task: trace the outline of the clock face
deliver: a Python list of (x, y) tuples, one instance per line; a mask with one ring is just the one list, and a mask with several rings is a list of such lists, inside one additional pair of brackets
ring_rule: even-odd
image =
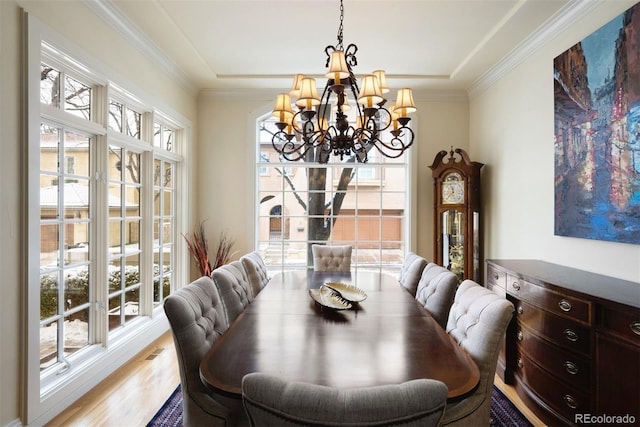
[(442, 184), (442, 202), (446, 204), (458, 204), (463, 203), (464, 199), (464, 187), (462, 179), (460, 175), (456, 173), (452, 173), (446, 177)]

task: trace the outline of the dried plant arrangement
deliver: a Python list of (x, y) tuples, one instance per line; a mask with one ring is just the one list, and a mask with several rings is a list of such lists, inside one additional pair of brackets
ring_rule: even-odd
[(204, 221), (202, 221), (193, 233), (183, 234), (185, 240), (191, 255), (199, 269), (200, 273), (204, 276), (210, 276), (213, 269), (209, 260), (208, 249), (208, 243), (204, 229)]
[(213, 270), (221, 266), (229, 263), (236, 252), (232, 252), (232, 248), (235, 242), (234, 240), (230, 239), (226, 232), (221, 232), (214, 258), (210, 260), (209, 255), (208, 241), (205, 234), (203, 220), (194, 232), (183, 236), (187, 244), (189, 251), (200, 271), (202, 275), (210, 276)]
[(231, 252), (231, 250), (235, 242), (235, 241), (229, 238), (225, 231), (221, 232), (215, 257), (214, 264), (214, 269), (218, 267), (229, 263), (236, 252)]

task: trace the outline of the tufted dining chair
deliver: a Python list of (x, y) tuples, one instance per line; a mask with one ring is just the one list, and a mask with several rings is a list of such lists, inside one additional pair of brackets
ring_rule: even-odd
[(446, 329), (450, 336), (468, 353), (478, 366), (480, 373), (479, 385), (472, 394), (460, 401), (450, 404), (446, 409), (442, 425), (477, 427), (475, 426), (489, 426), (490, 418), (491, 396), (498, 356), (506, 330), (514, 311), (514, 307), (511, 302), (474, 282), (470, 280), (466, 280), (461, 283), (456, 292), (454, 302), (451, 308)]
[(352, 246), (348, 245), (340, 246), (329, 246), (316, 244), (312, 244), (312, 250), (314, 269), (316, 271), (337, 271), (346, 272), (350, 271), (351, 265)]
[(415, 297), (419, 280), (424, 269), (428, 263), (426, 259), (413, 252), (408, 252), (402, 264), (398, 279), (400, 283), (411, 295)]
[(287, 381), (275, 376), (256, 372), (245, 375), (242, 382), (243, 401), (251, 425), (263, 427), (312, 426), (391, 426), (422, 427), (437, 426), (445, 409), (448, 390), (445, 384), (437, 380), (423, 379), (409, 381), (404, 383), (370, 387), (340, 389), (314, 384)]
[(237, 268), (229, 264), (225, 264), (217, 268), (212, 272), (211, 276), (220, 296), (222, 307), (227, 316), (228, 323), (231, 324), (237, 317), (250, 303), (250, 284), (238, 273)]
[(253, 298), (266, 286), (270, 279), (266, 265), (264, 260), (258, 251), (253, 251), (241, 257), (240, 261), (244, 267), (253, 291)]
[(219, 294), (211, 278), (204, 276), (176, 291), (165, 299), (163, 306), (171, 329), (178, 360), (183, 400), (183, 421), (185, 426), (196, 426), (205, 425), (218, 426), (247, 424), (246, 417), (242, 406), (238, 404), (238, 400), (215, 394), (207, 389), (200, 379), (199, 368), (200, 363), (205, 354), (213, 344), (228, 328), (227, 320), (222, 308)]
[(415, 298), (432, 316), (443, 329), (446, 329), (447, 321), (458, 283), (458, 278), (454, 273), (447, 269), (434, 263), (429, 263), (424, 269), (418, 283)]
[(247, 272), (244, 266), (240, 260), (236, 260), (229, 263), (230, 268), (230, 272), (235, 276), (239, 283), (243, 288), (247, 297), (249, 303), (253, 302), (254, 299), (253, 288), (248, 277)]

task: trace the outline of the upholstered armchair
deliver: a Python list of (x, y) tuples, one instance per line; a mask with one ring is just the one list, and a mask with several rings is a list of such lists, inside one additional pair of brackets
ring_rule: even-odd
[(261, 373), (252, 373), (245, 376), (242, 383), (243, 400), (248, 417), (252, 426), (268, 427), (307, 426), (383, 426), (426, 427), (438, 425), (445, 408), (448, 391), (446, 385), (440, 381), (425, 379), (414, 380), (400, 384), (394, 384), (372, 387), (338, 389), (320, 385), (297, 382), (288, 382), (275, 376)]
[(315, 271), (339, 271), (346, 272), (350, 271), (351, 265), (352, 246), (348, 245), (340, 246), (329, 246), (313, 244), (312, 249), (314, 268)]
[(411, 295), (415, 297), (419, 280), (424, 269), (428, 263), (426, 259), (418, 255), (413, 252), (409, 252), (405, 257), (403, 264), (400, 271), (398, 279), (400, 283)]
[(418, 282), (415, 297), (418, 302), (427, 310), (444, 330), (446, 327), (449, 313), (454, 297), (458, 283), (458, 278), (454, 273), (447, 269), (434, 263), (429, 263), (424, 269)]
[(200, 363), (205, 354), (213, 344), (228, 328), (227, 318), (223, 311), (219, 294), (211, 278), (204, 276), (192, 283), (168, 296), (164, 302), (164, 310), (170, 325), (177, 354), (183, 399), (183, 426), (199, 426), (203, 425), (218, 426), (246, 424), (246, 417), (238, 400), (215, 394), (207, 389), (200, 379), (199, 368)]
[(442, 425), (477, 427), (475, 426), (488, 426), (490, 422), (491, 397), (498, 356), (506, 330), (514, 311), (514, 307), (511, 302), (474, 282), (470, 280), (466, 280), (461, 283), (456, 292), (454, 302), (450, 311), (447, 326), (447, 333), (465, 349), (478, 366), (480, 373), (479, 385), (473, 394), (458, 402), (451, 403), (446, 409)]

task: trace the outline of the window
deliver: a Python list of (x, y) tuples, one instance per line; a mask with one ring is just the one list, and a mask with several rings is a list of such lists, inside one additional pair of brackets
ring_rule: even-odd
[[(40, 311), (40, 370), (58, 366), (60, 370), (68, 368), (75, 352), (84, 348), (91, 343), (90, 331), (88, 327), (93, 310), (89, 285), (93, 270), (89, 255), (90, 233), (93, 224), (90, 213), (90, 201), (92, 197), (90, 182), (91, 174), (90, 161), (92, 138), (65, 127), (42, 123), (40, 129), (40, 275), (39, 279)], [(69, 173), (57, 159), (63, 158), (68, 151), (74, 151), (80, 160), (77, 174)]]
[(185, 281), (187, 269), (176, 266), (176, 238), (183, 222), (177, 198), (184, 181), (181, 177), (183, 160), (178, 149), (184, 145), (187, 133), (178, 120), (135, 97), (104, 76), (104, 67), (80, 63), (48, 42), (30, 45), (28, 68), (30, 95), (28, 102), (29, 165), (28, 174), (29, 211), (28, 344), (27, 366), (28, 423), (73, 392), (74, 387), (86, 384), (87, 375), (104, 375), (105, 365), (121, 362), (111, 360), (113, 351), (128, 354), (142, 349), (133, 337), (139, 336), (152, 324), (164, 325), (161, 321), (153, 322), (174, 285)]
[(272, 149), (271, 138), (275, 129), (274, 118), (266, 116), (258, 120), (257, 126), (258, 132), (257, 151), (260, 155), (256, 163), (258, 195), (256, 199), (257, 209), (256, 240), (259, 249), (271, 269), (313, 268), (310, 245), (314, 243), (339, 245), (348, 244), (353, 246), (352, 268), (397, 271), (402, 262), (408, 239), (408, 219), (410, 202), (408, 153), (397, 159), (384, 158), (371, 150), (369, 163), (363, 164), (349, 160), (332, 159), (328, 164), (280, 161), (277, 153)]

